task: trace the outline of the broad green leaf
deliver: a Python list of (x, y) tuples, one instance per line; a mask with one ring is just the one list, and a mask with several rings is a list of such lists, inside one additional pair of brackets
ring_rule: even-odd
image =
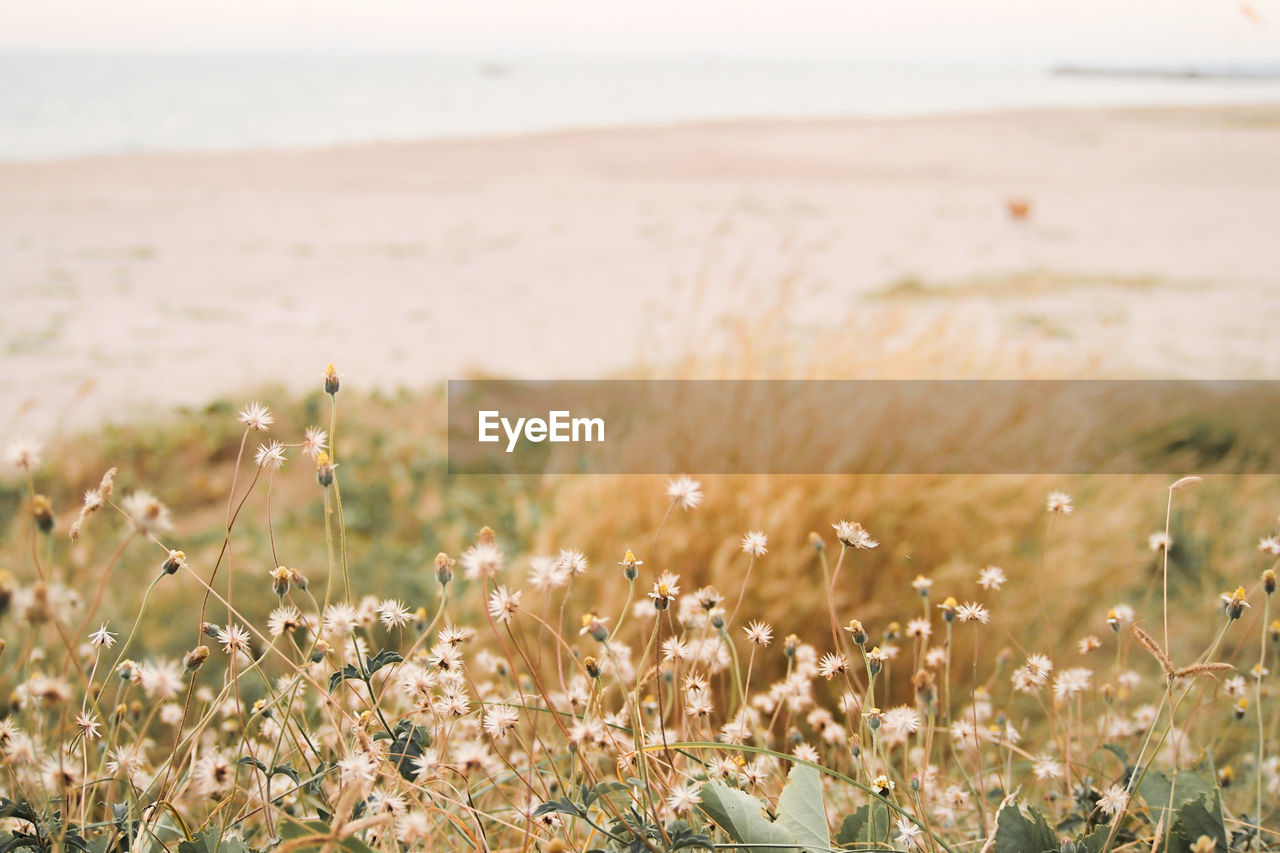
[(888, 808), (883, 802), (876, 800), (869, 804), (861, 806), (852, 814), (845, 817), (837, 837), (837, 843), (844, 847), (853, 847), (882, 846), (888, 838), (890, 830), (890, 816)]
[(1029, 817), (1015, 804), (1011, 804), (1001, 809), (997, 816), (997, 828), (993, 850), (997, 853), (1058, 853), (1061, 844), (1054, 831), (1049, 825), (1043, 813), (1034, 807), (1028, 806)]
[(790, 772), (789, 779), (778, 800), (778, 823), (789, 832), (807, 853), (823, 853), (831, 848), (831, 841), (826, 815), (820, 775), (815, 768), (805, 765), (794, 765)]
[(1229, 849), (1223, 817), (1220, 793), (1216, 790), (1203, 793), (1195, 799), (1180, 806), (1176, 811), (1171, 836), (1175, 845), (1188, 848), (1202, 836), (1206, 836), (1215, 842), (1215, 851), (1226, 853)]
[(704, 784), (700, 791), (702, 807), (715, 824), (725, 831), (734, 841), (748, 845), (756, 844), (777, 846), (745, 847), (746, 853), (796, 853), (796, 840), (787, 829), (767, 819), (761, 802), (743, 792), (717, 781)]

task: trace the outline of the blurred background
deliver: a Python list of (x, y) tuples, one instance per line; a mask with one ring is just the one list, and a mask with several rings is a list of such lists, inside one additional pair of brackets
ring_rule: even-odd
[[(45, 488), (66, 515), (107, 465), (120, 465), (122, 488), (144, 486), (174, 505), (189, 554), (218, 542), (239, 434), (234, 411), (258, 394), (277, 407), (282, 440), (328, 417), (317, 387), (326, 362), (338, 363), (352, 426), (338, 437), (355, 569), (372, 582), (402, 583), (414, 605), (435, 594), (423, 568), (438, 549), (457, 553), (488, 523), (512, 556), (577, 546), (602, 566), (653, 534), (665, 506), (662, 481), (610, 478), (462, 482), (444, 475), (442, 380), (451, 377), (1133, 377), (1274, 378), (1280, 370), (1280, 240), (1280, 0), (978, 0), (851, 4), (834, 0), (647, 2), (340, 2), (0, 0), (0, 443), (29, 436), (46, 442)], [(889, 544), (869, 559), (876, 569), (845, 592), (874, 618), (917, 571), (971, 586), (976, 567), (995, 561), (1024, 579), (1044, 564), (1043, 494), (1068, 487), (1089, 523), (1051, 553), (1072, 571), (1064, 607), (1083, 614), (1106, 596), (1149, 600), (1155, 564), (1146, 536), (1163, 524), (1167, 482), (1140, 478), (934, 478), (920, 481), (796, 478), (709, 481), (706, 517), (664, 534), (690, 585), (733, 577), (737, 536), (750, 527), (768, 531), (779, 570), (760, 579), (761, 601), (784, 601), (796, 578), (815, 570), (805, 534), (846, 516)], [(1278, 496), (1270, 478), (1238, 478), (1197, 491), (1211, 512), (1175, 517), (1174, 583), (1200, 611), (1256, 559), (1254, 542), (1273, 528)], [(300, 565), (323, 564), (313, 477), (299, 464), (280, 493), (277, 535)], [(5, 520), (22, 504), (16, 481), (0, 497)], [(90, 568), (101, 555), (84, 545), (67, 559)], [(801, 602), (778, 632), (806, 624)]]

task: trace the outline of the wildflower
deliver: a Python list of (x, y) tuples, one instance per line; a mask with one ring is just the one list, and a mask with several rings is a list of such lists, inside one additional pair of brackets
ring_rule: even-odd
[(975, 622), (979, 622), (986, 625), (989, 621), (989, 613), (983, 605), (975, 602), (967, 602), (958, 608), (957, 613), (958, 618), (962, 623)]
[(1123, 810), (1127, 804), (1128, 794), (1124, 787), (1113, 784), (1104, 791), (1098, 805), (1104, 813), (1113, 817)]
[(231, 624), (217, 630), (217, 640), (223, 647), (226, 654), (232, 654), (240, 652), (248, 652), (250, 636), (245, 629), (237, 625)]
[(267, 431), (274, 420), (267, 407), (257, 402), (253, 402), (238, 414), (238, 419), (251, 430), (258, 431)]
[(186, 567), (186, 556), (183, 551), (170, 549), (168, 554), (161, 567), (163, 573), (170, 575), (176, 574), (177, 572)]
[(1220, 597), (1223, 602), (1224, 609), (1229, 619), (1234, 620), (1241, 618), (1245, 609), (1251, 606), (1246, 600), (1247, 592), (1243, 586), (1239, 586), (1233, 593), (1223, 593)]
[(895, 783), (883, 774), (879, 774), (873, 781), (871, 786), (881, 797), (886, 797), (895, 789)]
[(819, 762), (820, 757), (815, 748), (806, 743), (801, 743), (793, 750), (792, 755), (797, 759), (815, 764)]
[(558, 554), (557, 562), (561, 570), (565, 572), (571, 577), (575, 577), (584, 574), (588, 567), (588, 562), (585, 556), (579, 551), (571, 549), (565, 549)]
[(859, 523), (841, 520), (833, 525), (837, 539), (846, 547), (863, 550), (872, 549), (878, 546), (878, 542), (872, 538)]
[(319, 451), (315, 457), (315, 464), (316, 476), (318, 484), (326, 488), (334, 482), (336, 464), (332, 462), (329, 454), (325, 451)]
[(274, 637), (279, 637), (287, 633), (291, 633), (299, 629), (302, 625), (302, 617), (297, 608), (291, 605), (283, 605), (273, 610), (268, 618), (268, 633)]
[(1261, 680), (1270, 674), (1270, 670), (1260, 663), (1256, 663), (1250, 668), (1250, 673), (1255, 680)]
[(1061, 491), (1054, 491), (1047, 496), (1046, 503), (1046, 509), (1051, 513), (1064, 515), (1068, 515), (1072, 513), (1074, 509), (1071, 496)]
[(1159, 531), (1149, 534), (1148, 539), (1148, 546), (1150, 550), (1155, 552), (1168, 551), (1172, 546), (1172, 539), (1165, 531)]
[(1107, 623), (1113, 630), (1118, 632), (1123, 625), (1130, 624), (1135, 620), (1136, 615), (1132, 607), (1126, 604), (1121, 603), (1116, 605), (1109, 610), (1107, 616)]
[(28, 474), (39, 467), (42, 445), (37, 441), (26, 439), (19, 439), (9, 443), (5, 450), (5, 462), (9, 466), (23, 471)]
[(1092, 674), (1091, 670), (1080, 668), (1074, 668), (1060, 672), (1054, 681), (1053, 690), (1055, 697), (1060, 700), (1068, 699), (1084, 691), (1089, 687)]
[(607, 624), (608, 618), (599, 616), (594, 613), (586, 613), (582, 618), (582, 627), (579, 633), (581, 635), (590, 635), (595, 641), (603, 643), (608, 639)]
[(926, 639), (931, 636), (932, 630), (931, 624), (928, 619), (916, 618), (909, 621), (906, 630), (907, 637)]
[(690, 811), (700, 803), (700, 787), (693, 785), (682, 785), (673, 788), (667, 799), (667, 803), (673, 813), (682, 814)]
[(844, 629), (850, 633), (854, 643), (860, 647), (865, 645), (869, 638), (867, 633), (862, 623), (856, 619), (852, 619)]
[(679, 593), (678, 576), (668, 572), (663, 572), (655, 583), (652, 592), (647, 595), (652, 600), (654, 608), (659, 611), (666, 610)]
[(923, 833), (919, 827), (905, 818), (899, 818), (896, 822), (896, 827), (898, 831), (896, 837), (896, 841), (908, 847), (922, 846), (922, 841)]
[(301, 446), (303, 453), (315, 460), (320, 453), (326, 451), (328, 436), (325, 430), (315, 426), (311, 426), (306, 428)]
[(84, 739), (90, 741), (96, 740), (100, 735), (101, 724), (94, 714), (89, 711), (79, 713), (74, 723)]
[(50, 499), (42, 494), (35, 494), (31, 501), (31, 511), (39, 530), (43, 533), (49, 533), (55, 524)]
[(392, 599), (386, 599), (378, 606), (379, 621), (389, 630), (404, 626), (410, 621), (412, 615), (403, 602)]
[(468, 580), (478, 580), (488, 577), (492, 577), (501, 572), (504, 566), (504, 553), (491, 541), (479, 541), (461, 555), (461, 561)]
[(437, 580), (442, 586), (446, 586), (453, 580), (453, 566), (456, 562), (446, 554), (442, 552), (436, 555), (434, 562), (435, 571)]
[(682, 476), (669, 482), (667, 488), (667, 496), (672, 500), (673, 504), (687, 510), (695, 508), (701, 504), (703, 497), (700, 483), (686, 476)]
[(948, 596), (941, 604), (937, 605), (938, 609), (943, 610), (943, 617), (946, 622), (951, 622), (955, 619), (959, 605), (956, 599), (952, 596)]
[(255, 463), (266, 470), (279, 470), (284, 464), (286, 460), (284, 446), (281, 442), (273, 440), (270, 444), (263, 444), (259, 446), (255, 456)]
[(336, 394), (340, 388), (340, 375), (336, 370), (334, 365), (331, 361), (327, 366), (324, 375), (324, 392), (332, 396)]
[(629, 581), (634, 581), (638, 575), (637, 567), (643, 565), (643, 561), (637, 560), (633, 552), (628, 549), (625, 554), (623, 560), (619, 563), (623, 568), (624, 577)]
[(1245, 696), (1240, 696), (1233, 707), (1233, 712), (1236, 720), (1242, 720), (1246, 714), (1249, 706), (1249, 699)]
[(918, 731), (921, 725), (920, 715), (916, 709), (903, 705), (891, 709), (883, 714), (882, 725), (887, 738), (903, 738)]
[(507, 623), (518, 610), (522, 591), (511, 592), (503, 585), (496, 588), (490, 595), (488, 603), (488, 613), (496, 622)]
[(204, 645), (199, 645), (184, 656), (183, 663), (184, 668), (189, 672), (194, 672), (201, 668), (207, 660), (210, 654), (210, 650), (208, 646)]
[(1053, 663), (1046, 655), (1036, 653), (1028, 656), (1026, 663), (1026, 668), (1038, 685), (1046, 682), (1053, 669)]
[(1007, 579), (1005, 574), (1001, 568), (994, 566), (988, 566), (980, 571), (978, 582), (981, 587), (988, 590), (999, 590)]
[(742, 551), (754, 557), (763, 556), (767, 553), (767, 535), (760, 531), (750, 531), (742, 537), (741, 543)]
[(1264, 592), (1268, 595), (1275, 593), (1277, 586), (1277, 575), (1274, 569), (1269, 569), (1263, 572), (1262, 579)]
[(1257, 547), (1259, 551), (1274, 556), (1280, 556), (1280, 536), (1272, 535), (1260, 539)]
[(1092, 635), (1088, 635), (1079, 640), (1077, 646), (1078, 652), (1082, 655), (1087, 654), (1100, 648), (1101, 642), (1098, 637)]
[(346, 602), (337, 602), (325, 608), (323, 616), (323, 630), (327, 633), (342, 637), (351, 635), (359, 623), (359, 617), (354, 607)]
[(865, 656), (871, 676), (877, 675), (881, 670), (885, 661), (888, 660), (889, 655), (882, 651), (879, 646), (875, 646), (871, 651), (865, 652)]
[(910, 585), (923, 597), (927, 597), (934, 581), (922, 575), (918, 574)]
[(847, 671), (847, 661), (843, 653), (828, 653), (823, 656), (819, 664), (818, 671), (825, 679), (830, 680), (836, 675)]
[(1033, 762), (1033, 772), (1037, 779), (1041, 781), (1060, 778), (1063, 772), (1062, 766), (1056, 759), (1049, 755), (1041, 755)]
[(107, 623), (103, 623), (97, 631), (93, 632), (90, 636), (89, 641), (91, 645), (96, 648), (111, 648), (115, 644), (117, 634), (107, 631)]
[(689, 655), (689, 644), (685, 641), (678, 637), (673, 636), (663, 641), (662, 645), (663, 657), (664, 661), (671, 662), (678, 662), (687, 659)]
[(484, 715), (483, 726), (486, 733), (496, 740), (504, 739), (518, 724), (519, 716), (517, 709), (506, 705), (497, 705), (488, 707)]
[(772, 628), (766, 623), (756, 620), (745, 627), (744, 631), (749, 642), (758, 646), (768, 646), (772, 640), (773, 636)]
[(166, 532), (172, 527), (168, 508), (148, 492), (143, 490), (136, 490), (122, 501), (122, 507), (140, 534), (147, 535), (154, 535)]

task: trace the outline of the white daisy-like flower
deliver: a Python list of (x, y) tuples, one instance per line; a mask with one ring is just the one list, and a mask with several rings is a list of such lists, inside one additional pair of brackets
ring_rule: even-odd
[(905, 818), (899, 818), (896, 822), (897, 833), (896, 837), (896, 841), (910, 848), (922, 845), (923, 834), (921, 829), (915, 824)]
[(291, 633), (299, 629), (303, 623), (302, 617), (297, 608), (291, 605), (283, 605), (273, 610), (268, 618), (268, 633), (274, 637), (279, 637), (287, 632)]
[(504, 554), (493, 542), (478, 542), (462, 554), (461, 561), (468, 579), (473, 580), (478, 580), (495, 575), (502, 571), (504, 564)]
[(40, 466), (42, 444), (40, 442), (28, 439), (19, 439), (11, 442), (6, 446), (4, 457), (7, 465), (29, 473)]
[(483, 720), (483, 727), (486, 733), (496, 740), (504, 739), (516, 726), (519, 721), (519, 715), (517, 709), (507, 705), (494, 705), (486, 709)]
[(348, 636), (352, 634), (359, 623), (359, 616), (355, 608), (347, 602), (340, 602), (329, 605), (325, 610), (323, 616), (323, 628), (325, 632), (338, 636)]
[(248, 652), (250, 645), (250, 635), (243, 627), (231, 624), (217, 629), (216, 636), (217, 641), (223, 646), (224, 652), (230, 655), (239, 652)]
[(314, 459), (322, 452), (327, 451), (327, 433), (324, 429), (314, 426), (306, 428), (304, 435), (304, 439), (301, 445), (302, 451), (308, 456)]
[(1164, 531), (1157, 531), (1148, 535), (1148, 548), (1152, 551), (1156, 552), (1167, 551), (1172, 547), (1172, 540), (1169, 534)]
[(821, 659), (818, 666), (818, 673), (825, 679), (830, 680), (838, 674), (845, 672), (847, 669), (847, 661), (845, 657), (842, 653), (827, 653)]
[(1258, 545), (1258, 551), (1275, 556), (1280, 556), (1280, 536), (1271, 535), (1260, 539)]
[(1041, 755), (1034, 760), (1033, 767), (1033, 772), (1037, 779), (1042, 781), (1060, 778), (1063, 773), (1062, 765), (1052, 755)]
[(522, 591), (511, 591), (503, 585), (496, 588), (490, 595), (488, 602), (488, 611), (491, 617), (497, 622), (504, 623), (509, 622), (512, 617), (518, 610)]
[(253, 402), (238, 414), (239, 421), (247, 426), (250, 430), (259, 431), (267, 431), (275, 420), (267, 407), (257, 402)]
[(687, 784), (674, 787), (667, 799), (667, 804), (673, 813), (678, 814), (687, 813), (700, 804), (700, 787)]
[(999, 590), (1007, 580), (1006, 576), (1003, 570), (996, 566), (988, 566), (979, 572), (978, 584), (986, 590)]
[(703, 500), (703, 496), (700, 483), (686, 476), (682, 476), (669, 482), (667, 488), (667, 496), (672, 500), (673, 504), (687, 510), (695, 508), (700, 505)]
[(1126, 807), (1128, 799), (1128, 793), (1124, 787), (1113, 784), (1104, 791), (1098, 804), (1104, 813), (1113, 817)]
[(557, 564), (562, 572), (571, 577), (575, 577), (584, 574), (589, 566), (588, 560), (582, 552), (574, 549), (563, 549), (557, 557)]
[(380, 603), (378, 610), (379, 621), (389, 630), (407, 625), (413, 616), (405, 604), (399, 600), (387, 599)]
[(103, 623), (98, 630), (92, 633), (89, 638), (90, 645), (96, 648), (109, 648), (113, 647), (116, 641), (117, 634), (107, 630), (107, 623)]
[(750, 531), (742, 537), (741, 543), (742, 551), (752, 556), (764, 556), (767, 552), (768, 537), (762, 531)]
[(255, 456), (255, 463), (263, 468), (271, 470), (279, 470), (286, 461), (284, 445), (278, 441), (273, 441), (268, 444), (260, 445)]
[(842, 520), (832, 525), (838, 540), (845, 546), (856, 549), (872, 549), (878, 546), (879, 542), (872, 538), (866, 530), (858, 523)]
[(957, 616), (960, 621), (964, 623), (973, 622), (979, 622), (986, 625), (989, 621), (989, 612), (984, 606), (976, 602), (966, 602), (957, 609)]
[(1051, 513), (1066, 515), (1071, 514), (1074, 510), (1071, 496), (1065, 492), (1055, 491), (1049, 494), (1046, 499), (1046, 509)]
[(772, 640), (773, 636), (773, 630), (768, 624), (758, 620), (751, 623), (743, 629), (749, 642), (758, 646), (768, 646)]
[(171, 529), (172, 525), (168, 508), (150, 493), (144, 490), (136, 490), (122, 500), (122, 507), (138, 531), (144, 535), (155, 535), (166, 532)]

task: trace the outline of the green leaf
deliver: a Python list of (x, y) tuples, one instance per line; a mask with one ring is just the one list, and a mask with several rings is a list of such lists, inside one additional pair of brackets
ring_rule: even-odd
[(812, 767), (805, 765), (794, 765), (790, 772), (789, 779), (778, 800), (778, 824), (783, 827), (799, 842), (806, 853), (824, 853), (831, 848), (831, 842), (819, 772)]
[(1172, 829), (1171, 836), (1175, 843), (1184, 848), (1189, 848), (1202, 836), (1207, 836), (1215, 842), (1215, 851), (1226, 853), (1229, 849), (1223, 817), (1220, 793), (1216, 789), (1211, 792), (1202, 793), (1196, 799), (1185, 803), (1177, 809)]
[(1078, 839), (1077, 844), (1082, 846), (1090, 853), (1100, 853), (1109, 837), (1110, 829), (1109, 825), (1098, 827), (1092, 832)]
[(743, 848), (750, 853), (795, 853), (796, 840), (787, 829), (772, 822), (765, 817), (763, 804), (748, 794), (715, 781), (704, 784), (700, 791), (702, 807), (712, 821), (735, 841), (747, 845), (781, 845)]
[(1011, 804), (1001, 809), (997, 816), (997, 828), (993, 850), (997, 853), (1057, 853), (1060, 849), (1060, 844), (1056, 834), (1041, 811), (1031, 806), (1027, 807), (1028, 816), (1015, 804)]
[(384, 649), (375, 656), (367, 660), (367, 675), (371, 677), (375, 673), (382, 668), (390, 664), (395, 663), (402, 662), (403, 658), (399, 653), (389, 649)]
[(890, 816), (888, 808), (883, 801), (876, 800), (869, 804), (861, 806), (852, 814), (845, 817), (837, 837), (837, 843), (843, 847), (863, 847), (884, 844), (888, 837), (890, 829)]
[(330, 676), (329, 691), (332, 692), (340, 684), (345, 680), (363, 680), (363, 676), (354, 664), (346, 664), (342, 670), (334, 673)]

